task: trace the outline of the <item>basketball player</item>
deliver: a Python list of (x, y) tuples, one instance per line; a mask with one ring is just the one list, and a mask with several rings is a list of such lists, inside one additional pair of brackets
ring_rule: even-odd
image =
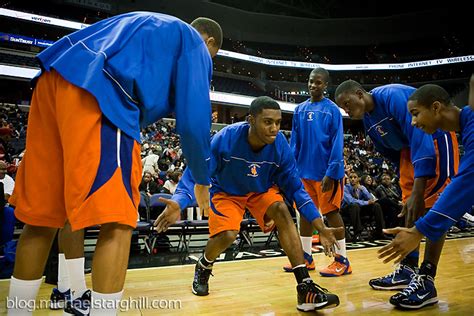
[[(424, 235), (430, 240), (435, 241), (442, 237), (463, 215), (466, 211), (471, 209), (474, 204), (474, 189), (472, 183), (474, 176), (474, 110), (469, 106), (460, 109), (451, 102), (448, 93), (442, 87), (428, 83), (416, 90), (410, 97), (408, 103), (408, 108), (412, 116), (412, 124), (427, 133), (432, 135), (438, 128), (447, 131), (459, 131), (465, 152), (460, 164), (458, 173), (444, 191), (431, 209), (423, 217), (418, 219), (412, 228), (400, 228), (386, 229), (386, 233), (396, 234), (395, 239), (389, 244), (379, 250), (379, 258), (385, 258), (384, 263), (388, 262), (394, 259), (399, 262), (410, 252), (415, 249)], [(408, 302), (414, 299), (413, 294), (399, 304), (403, 307), (412, 305)], [(422, 295), (428, 294), (428, 300), (433, 300), (431, 291), (426, 291)], [(474, 86), (471, 85), (470, 97), (474, 97)]]
[[(321, 276), (333, 277), (352, 273), (352, 269), (347, 258), (346, 249), (344, 223), (339, 212), (341, 205), (343, 194), (344, 162), (343, 155), (344, 140), (343, 135), (342, 114), (336, 104), (323, 95), (329, 83), (329, 72), (322, 68), (315, 68), (310, 74), (308, 81), (308, 88), (310, 95), (310, 99), (298, 105), (294, 111), (291, 138), (291, 148), (296, 159), (298, 172), (306, 190), (315, 204), (323, 215), (327, 218), (330, 227), (342, 227), (341, 232), (336, 236), (338, 245), (333, 263), (320, 271)], [(313, 228), (311, 224), (302, 217), (300, 223), (300, 236), (303, 248), (305, 261), (308, 270), (315, 270), (315, 265), (312, 255), (312, 236)], [(284, 271), (291, 272), (293, 268), (289, 265), (284, 267)]]
[[(140, 127), (147, 126), (174, 110), (183, 150), (196, 182), (195, 191), (199, 205), (209, 205), (209, 173), (206, 161), (210, 153), (209, 137), (211, 122), (211, 111), (209, 90), (212, 73), (212, 58), (217, 54), (222, 42), (222, 32), (218, 22), (205, 18), (198, 18), (190, 25), (174, 17), (151, 12), (130, 12), (106, 19), (64, 37), (38, 55), (41, 67), (32, 98), (25, 155), (17, 175), (16, 187), (10, 202), (16, 206), (15, 216), (26, 224), (19, 240), (13, 276), (10, 283), (9, 300), (34, 300), (39, 288), (46, 259), (57, 229), (69, 221), (73, 231), (94, 225), (101, 225), (92, 268), (92, 305), (76, 304), (77, 313), (94, 315), (104, 308), (113, 306), (107, 313), (114, 314), (122, 293), (128, 261), (132, 230), (136, 226), (139, 195), (138, 187), (141, 177), (141, 162), (139, 141)], [(8, 312), (27, 314), (26, 310), (17, 310), (22, 306), (15, 306)], [(99, 304), (107, 301), (114, 304)]]
[[(377, 151), (400, 166), (400, 185), (402, 189), (402, 199), (404, 204), (401, 215), (406, 214), (406, 227), (411, 227), (416, 219), (422, 215), (427, 208), (431, 208), (441, 192), (456, 172), (459, 158), (457, 140), (454, 133), (438, 131), (432, 135), (426, 134), (421, 130), (412, 126), (410, 114), (407, 109), (407, 102), (410, 95), (414, 92), (415, 88), (399, 84), (391, 84), (375, 88), (369, 92), (365, 91), (357, 81), (347, 80), (337, 87), (335, 94), (336, 103), (347, 112), (352, 119), (363, 119), (364, 127), (374, 144)], [(435, 242), (428, 242), (425, 250), (424, 259), (419, 270), (422, 277), (418, 277), (418, 266), (419, 252), (416, 250), (407, 255), (395, 271), (386, 276), (370, 280), (369, 284), (373, 289), (384, 290), (404, 289), (390, 298), (390, 303), (399, 307), (401, 302), (415, 309), (431, 304), (436, 296), (436, 290), (433, 283), (436, 273), (436, 269), (444, 242), (444, 236)], [(432, 294), (428, 300), (427, 295), (416, 295), (432, 283)], [(416, 299), (407, 303), (406, 298), (413, 289)]]
[[(270, 97), (263, 96), (253, 100), (249, 110), (250, 114), (249, 121), (229, 125), (217, 133), (211, 141), (211, 150), (212, 154), (210, 162), (211, 178), (211, 205), (209, 215), (209, 225), (210, 237), (203, 255), (196, 264), (194, 280), (192, 290), (195, 295), (204, 296), (209, 294), (209, 280), (214, 262), (219, 255), (233, 243), (239, 231), (241, 221), (247, 207), (264, 232), (272, 230), (274, 225), (278, 229), (280, 244), (289, 258), (297, 281), (298, 302), (297, 310), (308, 311), (336, 306), (340, 303), (337, 296), (320, 287), (311, 280), (304, 260), (302, 247), (292, 218), (281, 194), (285, 195), (290, 202), (295, 202), (302, 215), (320, 232), (321, 242), (327, 254), (333, 254), (333, 246), (337, 243), (334, 234), (338, 229), (326, 228), (318, 211), (308, 195), (296, 171), (295, 161), (285, 136), (279, 132), (282, 116), (279, 104)], [(178, 218), (181, 210), (192, 203), (193, 174), (187, 168), (172, 199), (165, 201), (168, 206), (155, 222), (158, 231), (164, 230)]]

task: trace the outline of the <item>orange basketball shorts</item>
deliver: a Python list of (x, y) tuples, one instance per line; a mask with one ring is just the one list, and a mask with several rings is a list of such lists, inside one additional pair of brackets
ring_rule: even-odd
[(302, 179), (303, 184), (306, 190), (320, 212), (324, 215), (329, 213), (340, 208), (342, 202), (343, 196), (343, 180), (337, 181), (335, 187), (333, 189), (326, 192), (322, 192), (321, 181), (317, 181), (308, 179)]
[(69, 83), (54, 70), (41, 74), (33, 94), (29, 116), (26, 144), (26, 151), (17, 173), (15, 189), (9, 202), (15, 206), (15, 215), (20, 221), (35, 226), (62, 227), (68, 219), (73, 230), (95, 225), (114, 222), (135, 227), (137, 219), (137, 210), (140, 198), (138, 188), (141, 177), (140, 145), (134, 139), (123, 133), (103, 116), (95, 98), (88, 92)]
[[(424, 195), (426, 208), (431, 208), (443, 190), (450, 182), (450, 178), (457, 173), (459, 164), (459, 149), (457, 139), (454, 131), (434, 139), (435, 150), (437, 158), (436, 171), (436, 176), (428, 180), (426, 186)], [(402, 150), (400, 155), (400, 186), (402, 190), (402, 200), (404, 204), (411, 194), (414, 182), (414, 168), (411, 160), (410, 151), (408, 148)]]
[(272, 229), (265, 230), (265, 214), (268, 208), (275, 202), (282, 202), (283, 198), (280, 194), (277, 188), (273, 187), (266, 192), (262, 193), (249, 193), (243, 196), (236, 196), (221, 192), (214, 194), (211, 199), (211, 210), (209, 213), (209, 225), (210, 237), (211, 237), (221, 232), (230, 230), (239, 231), (241, 222), (246, 209), (250, 210), (249, 211), (256, 220), (262, 231), (267, 232)]

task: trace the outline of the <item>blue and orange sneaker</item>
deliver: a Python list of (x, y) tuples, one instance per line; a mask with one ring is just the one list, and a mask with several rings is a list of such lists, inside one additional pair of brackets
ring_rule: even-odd
[(70, 300), (71, 298), (71, 293), (69, 289), (64, 292), (59, 291), (58, 288), (53, 288), (52, 292), (50, 296), (50, 306), (49, 306), (51, 310), (55, 310), (64, 309), (66, 305), (66, 302)]
[(395, 306), (399, 308), (406, 309), (419, 309), (423, 307), (435, 304), (438, 302), (437, 296), (437, 292), (434, 284), (434, 280), (431, 276), (427, 275), (416, 275), (411, 281), (407, 287), (401, 292), (394, 295), (390, 298), (390, 303)]
[(323, 269), (319, 272), (321, 276), (328, 277), (335, 277), (353, 273), (352, 272), (352, 269), (348, 259), (347, 258), (340, 255), (336, 255), (333, 262), (327, 267)]
[(418, 268), (413, 268), (409, 266), (404, 264), (400, 264), (396, 269), (396, 270), (389, 274), (385, 276), (370, 280), (369, 284), (373, 289), (378, 290), (401, 290), (406, 288), (410, 283), (413, 277), (417, 275), (418, 271)]
[[(308, 270), (315, 270), (315, 263), (313, 258), (312, 255), (308, 254), (305, 251), (304, 254), (304, 261)], [(283, 267), (283, 270), (286, 272), (293, 272), (293, 268), (289, 262), (287, 265)]]

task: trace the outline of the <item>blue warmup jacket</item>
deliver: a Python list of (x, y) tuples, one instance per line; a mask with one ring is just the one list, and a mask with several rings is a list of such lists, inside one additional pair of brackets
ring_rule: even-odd
[(433, 241), (437, 240), (467, 212), (471, 210), (474, 203), (474, 112), (469, 106), (465, 106), (460, 115), (461, 134), (462, 142), (465, 152), (460, 162), (459, 171), (452, 179), (450, 184), (445, 188), (441, 195), (428, 213), (423, 217), (417, 220), (415, 225), (419, 231), (429, 239)]
[[(253, 151), (248, 141), (248, 134), (250, 125), (246, 122), (240, 122), (226, 127), (219, 131), (211, 140), (211, 157), (210, 161), (211, 183), (211, 194), (222, 192), (232, 195), (241, 196), (251, 193), (266, 193), (270, 187), (276, 184), (288, 200), (295, 203), (302, 216), (310, 222), (320, 217), (318, 210), (305, 190), (297, 172), (295, 161), (285, 136), (279, 132), (274, 143), (265, 146), (258, 152)], [(194, 184), (193, 173), (186, 169), (172, 199), (179, 203), (182, 210), (194, 201)]]
[(125, 133), (140, 142), (140, 129), (162, 118), (173, 111), (176, 117), (177, 131), (181, 138), (182, 149), (197, 182), (201, 184), (209, 184), (209, 175), (205, 160), (210, 157), (209, 136), (211, 124), (210, 83), (212, 75), (212, 60), (208, 50), (200, 35), (194, 28), (175, 17), (151, 12), (131, 12), (108, 18), (64, 37), (38, 55), (42, 70), (49, 71), (53, 68), (69, 82), (88, 91), (96, 98), (102, 112), (111, 122)]
[(343, 149), (344, 143), (342, 115), (336, 104), (327, 98), (324, 98), (320, 101), (311, 103), (310, 98), (296, 107), (294, 112), (290, 145), (296, 160), (299, 173), (301, 178), (320, 181), (326, 176), (336, 180), (341, 180), (344, 176), (344, 168)]
[(425, 177), (435, 177), (437, 159), (433, 139), (440, 138), (444, 139), (445, 134), (450, 134), (439, 130), (432, 135), (425, 133), (421, 130), (411, 125), (411, 116), (407, 108), (408, 97), (417, 89), (405, 85), (397, 84), (390, 84), (375, 88), (370, 91), (373, 97), (375, 105), (374, 110), (370, 113), (365, 113), (363, 121), (366, 132), (372, 140), (377, 151), (398, 165), (400, 158), (400, 151), (404, 148), (410, 148), (411, 157), (411, 161), (414, 167), (414, 178)]

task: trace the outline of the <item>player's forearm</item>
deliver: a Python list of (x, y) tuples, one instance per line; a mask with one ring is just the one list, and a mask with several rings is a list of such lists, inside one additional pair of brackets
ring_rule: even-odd
[(313, 222), (317, 219), (321, 219), (321, 216), (319, 212), (312, 201), (310, 200), (303, 204), (305, 205), (299, 206), (297, 204), (297, 208), (303, 218), (305, 218), (308, 222), (312, 223)]
[(436, 241), (444, 235), (448, 231), (450, 227), (456, 223), (454, 220), (442, 215), (442, 214), (431, 211), (429, 211), (424, 217), (419, 219), (415, 222), (415, 226), (418, 231), (432, 241)]
[(320, 216), (319, 218), (317, 218), (311, 222), (313, 227), (320, 232), (324, 231), (327, 227), (326, 226), (324, 223), (324, 222)]
[(412, 194), (415, 197), (419, 198), (423, 198), (426, 187), (427, 182), (428, 178), (426, 177), (419, 177), (414, 179), (414, 182), (411, 195)]

